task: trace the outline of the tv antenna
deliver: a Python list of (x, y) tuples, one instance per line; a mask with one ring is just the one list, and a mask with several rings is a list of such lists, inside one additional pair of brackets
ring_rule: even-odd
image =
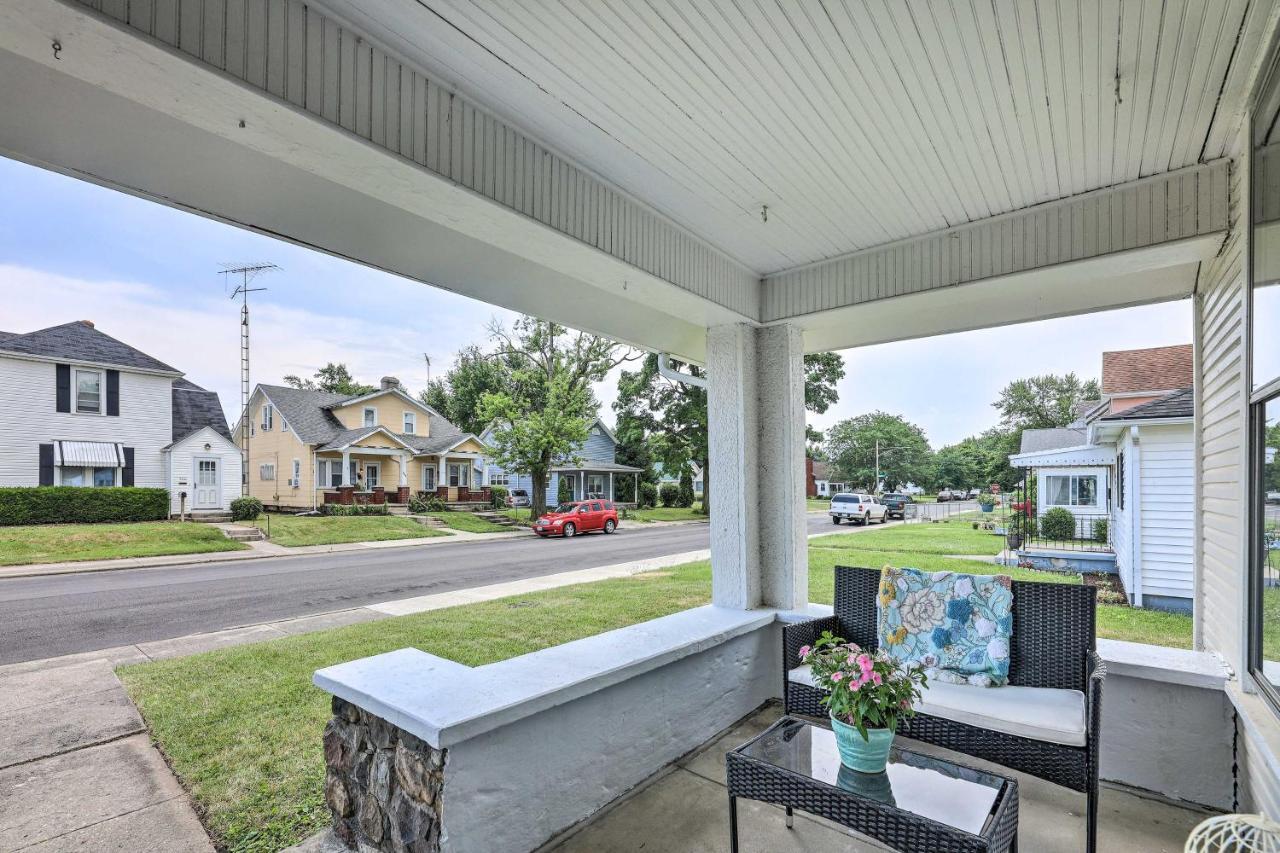
[(427, 374), (427, 387), (430, 388), (431, 378), (431, 358), (429, 353), (422, 353), (425, 361)]
[(266, 291), (266, 287), (251, 287), (252, 282), (261, 274), (282, 269), (278, 265), (266, 262), (260, 263), (236, 264), (223, 263), (220, 274), (224, 276), (224, 288), (239, 279), (230, 295), (231, 300), (241, 299), (241, 356), (240, 360), (241, 390), (242, 472), (242, 495), (248, 495), (249, 474), (248, 470), (250, 425), (249, 417), (250, 371), (249, 293)]

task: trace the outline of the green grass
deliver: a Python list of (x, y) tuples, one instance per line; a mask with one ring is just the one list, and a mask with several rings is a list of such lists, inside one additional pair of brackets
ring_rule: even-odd
[(446, 511), (426, 513), (431, 517), (439, 519), (449, 528), (472, 533), (493, 533), (510, 532), (511, 528), (488, 521), (479, 517), (473, 513), (464, 511)]
[[(970, 523), (953, 522), (949, 523), (915, 523), (873, 528), (849, 533), (824, 536), (811, 541), (813, 546), (824, 548), (848, 548), (862, 550), (897, 551), (951, 555), (996, 555), (1004, 548), (1004, 538), (987, 531), (974, 530)], [(832, 524), (831, 531), (842, 529)]]
[[(323, 764), (320, 735), (329, 716), (329, 697), (310, 683), (312, 672), (320, 667), (405, 647), (415, 647), (474, 667), (704, 604), (710, 599), (710, 564), (704, 561), (644, 574), (352, 626), (121, 669), (121, 677), (176, 772), (193, 795), (221, 850), (273, 851), (297, 842), (328, 825), (328, 814), (322, 800)], [(824, 604), (833, 601), (833, 565), (912, 565), (923, 569), (1012, 574), (1015, 578), (1054, 583), (1081, 583), (1079, 576), (1048, 574), (951, 557), (950, 552), (983, 553), (977, 542), (999, 538), (951, 525), (920, 525), (886, 530), (813, 541), (809, 552), (810, 599)], [(1099, 609), (1099, 636), (1180, 647), (1190, 646), (1190, 617), (1103, 604)], [(904, 541), (903, 531), (917, 531)]]
[(707, 521), (709, 516), (702, 514), (699, 503), (691, 507), (684, 508), (678, 507), (657, 507), (641, 509), (627, 509), (627, 520), (645, 523), (660, 521)]
[(396, 516), (298, 516), (283, 514), (271, 514), (269, 518), (264, 515), (251, 523), (265, 530), (270, 529), (270, 540), (276, 544), (289, 547), (432, 537), (449, 535), (442, 531), (429, 528), (407, 518)]
[(160, 521), (152, 522), (108, 524), (29, 525), (0, 527), (0, 565), (23, 565), (52, 562), (77, 561), (243, 550), (249, 546), (227, 539), (217, 527), (201, 523)]
[(817, 499), (806, 499), (806, 511), (811, 512), (821, 511), (824, 512), (828, 511), (830, 507), (830, 501)]

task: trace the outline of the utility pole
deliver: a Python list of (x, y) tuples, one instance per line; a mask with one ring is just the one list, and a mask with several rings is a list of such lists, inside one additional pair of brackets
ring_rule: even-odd
[(240, 281), (230, 295), (231, 299), (241, 298), (241, 355), (240, 359), (241, 397), (242, 467), (242, 495), (248, 496), (249, 470), (249, 448), (250, 426), (248, 406), (250, 391), (250, 343), (248, 298), (250, 293), (266, 291), (265, 287), (250, 287), (250, 283), (261, 273), (281, 269), (274, 263), (251, 263), (247, 264), (223, 264), (224, 285), (233, 276), (240, 276)]
[(430, 389), (431, 379), (431, 359), (429, 353), (423, 353), (426, 366), (427, 376), (427, 388)]

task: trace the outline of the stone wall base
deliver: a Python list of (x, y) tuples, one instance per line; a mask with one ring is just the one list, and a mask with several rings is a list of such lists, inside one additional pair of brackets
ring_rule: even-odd
[(323, 738), (326, 767), (325, 799), (333, 817), (334, 832), (350, 849), (381, 851), (385, 853), (439, 853), (446, 751), (435, 749), (411, 734), (335, 696), (332, 701), (333, 717), (326, 727)]

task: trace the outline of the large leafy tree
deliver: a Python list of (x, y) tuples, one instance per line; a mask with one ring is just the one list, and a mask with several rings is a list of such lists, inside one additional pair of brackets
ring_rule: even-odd
[(494, 460), (505, 468), (529, 473), (532, 481), (532, 512), (535, 517), (546, 511), (545, 492), (552, 466), (574, 462), (599, 408), (591, 387), (617, 365), (636, 357), (629, 350), (608, 339), (568, 329), (560, 325), (526, 316), (518, 319), (510, 330), (495, 322), (489, 329), (495, 350), (488, 357), (507, 371), (506, 388), (482, 393), (478, 421), (493, 427)]
[(481, 402), (486, 394), (496, 394), (508, 390), (511, 371), (520, 366), (520, 360), (494, 357), (473, 345), (460, 350), (453, 365), (443, 378), (433, 379), (420, 397), (422, 401), (464, 431), (478, 435), (489, 425), (481, 419), (482, 410)]
[(1016, 380), (1006, 385), (993, 405), (999, 411), (1003, 427), (1017, 430), (1065, 427), (1076, 419), (1076, 410), (1079, 403), (1100, 398), (1100, 390), (1096, 379), (1082, 380), (1073, 372), (1061, 376), (1049, 374)]
[(902, 487), (909, 482), (920, 483), (930, 479), (932, 454), (923, 429), (900, 416), (878, 411), (837, 422), (828, 431), (827, 453), (843, 479), (868, 489), (876, 486), (877, 442), (879, 449), (879, 473), (885, 487), (891, 489)]
[(296, 375), (288, 375), (282, 378), (285, 384), (298, 389), (315, 390), (352, 396), (359, 396), (375, 390), (374, 386), (364, 384), (356, 381), (345, 364), (330, 362), (316, 372), (312, 378), (302, 378)]
[[(653, 461), (660, 461), (668, 471), (678, 470), (692, 461), (703, 470), (702, 512), (709, 512), (712, 488), (707, 429), (707, 397), (704, 389), (664, 379), (657, 370), (657, 356), (651, 353), (641, 363), (638, 370), (622, 372), (614, 408), (618, 414), (619, 441), (626, 441), (624, 434), (637, 444), (643, 440)], [(838, 400), (837, 382), (845, 375), (843, 358), (837, 353), (820, 353), (804, 356), (806, 409), (821, 414)], [(672, 360), (672, 367), (695, 376), (706, 376), (702, 368)], [(807, 436), (812, 442), (815, 434), (807, 429)]]

